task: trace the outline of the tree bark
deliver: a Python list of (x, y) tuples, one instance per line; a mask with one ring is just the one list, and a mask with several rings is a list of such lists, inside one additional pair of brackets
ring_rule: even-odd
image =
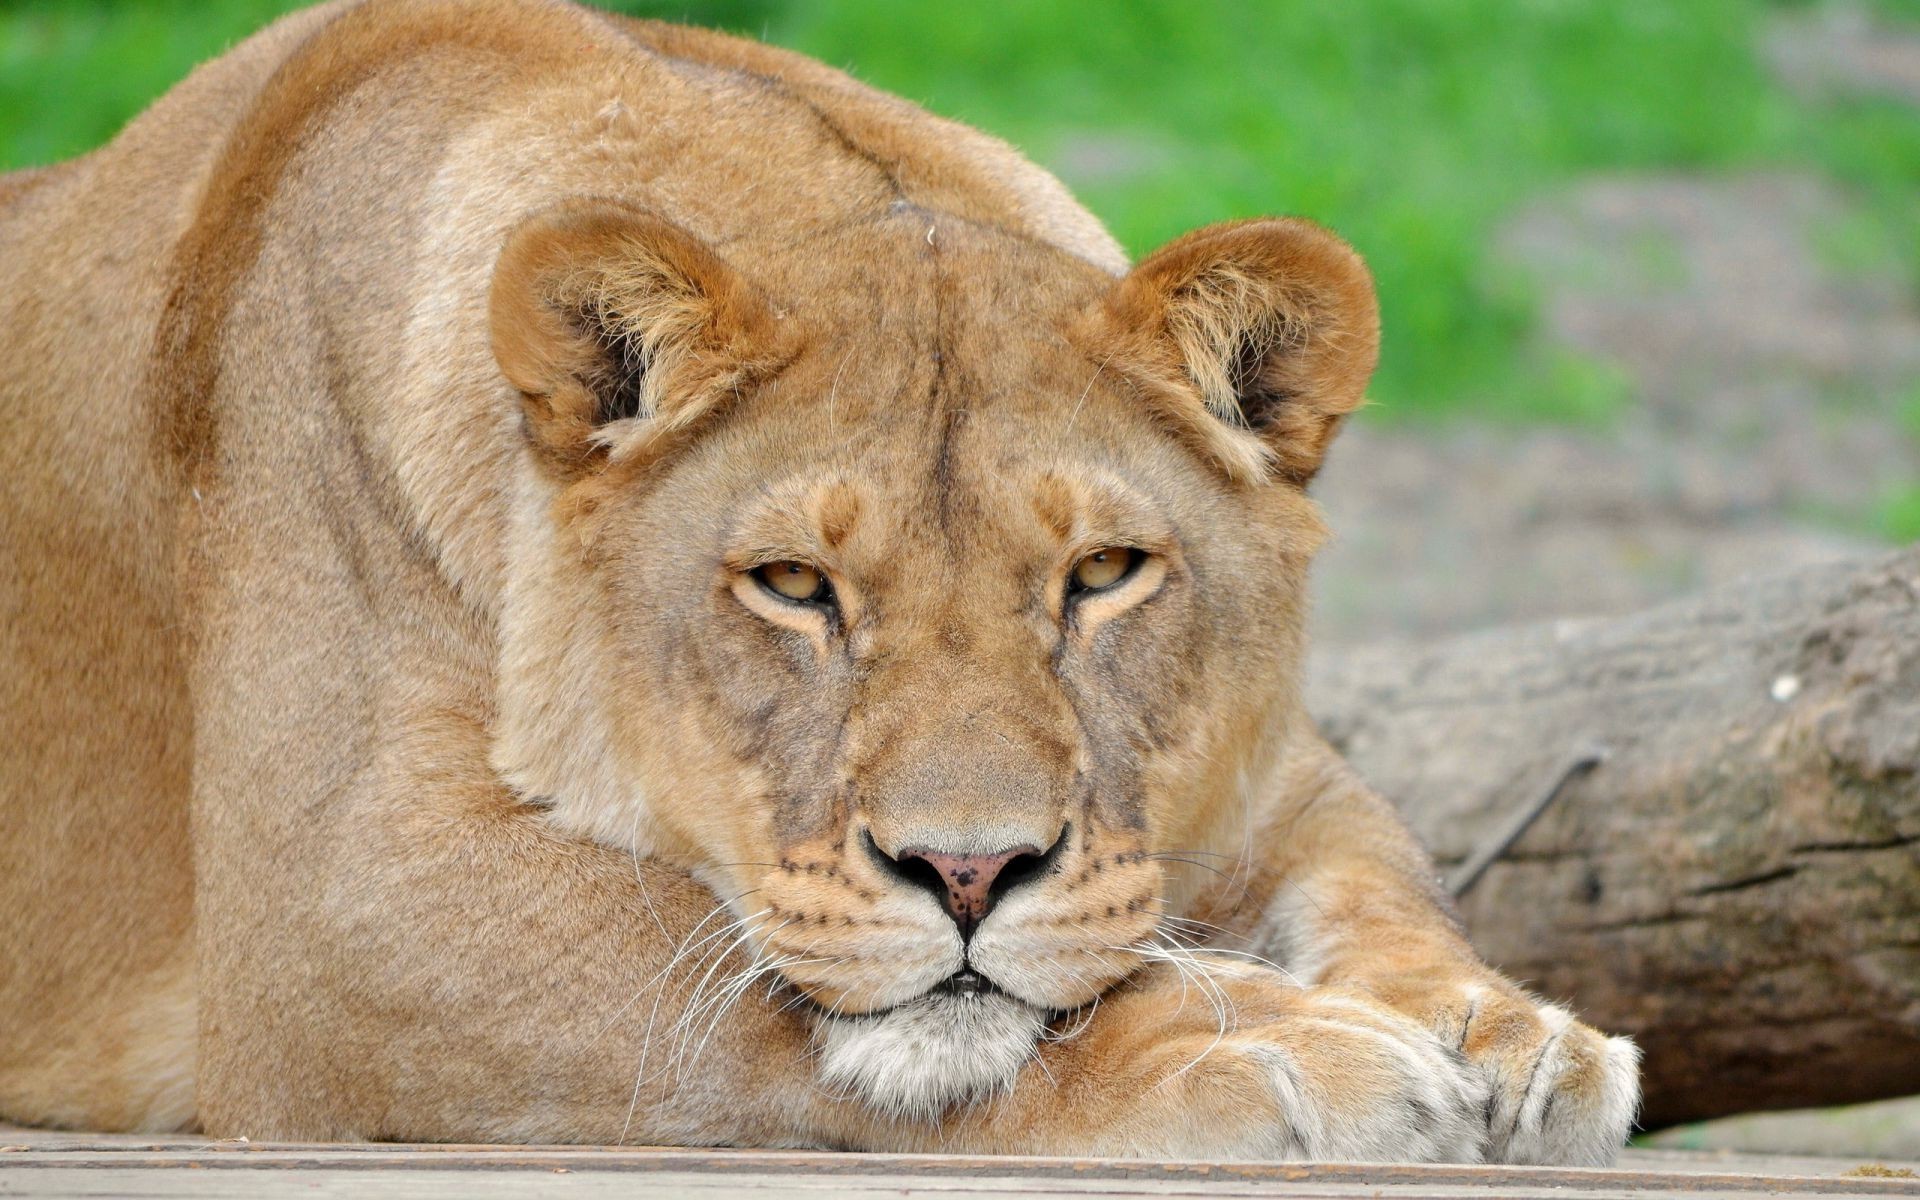
[(1839, 565), (1734, 586), (1623, 618), (1553, 622), (1465, 636), (1426, 646), (1371, 646), (1317, 657), (1310, 673), (1309, 702), (1328, 735), (1380, 791), (1394, 799), (1444, 867), (1457, 870), (1547, 794), (1585, 747), (1599, 747), (1603, 761), (1568, 776), (1559, 794), (1460, 899), (1474, 942), (1491, 961), (1543, 993), (1566, 1000), (1598, 1027), (1635, 1036), (1645, 1051), (1646, 1125), (1759, 1109), (1830, 1104), (1920, 1092), (1920, 545), (1875, 562)]

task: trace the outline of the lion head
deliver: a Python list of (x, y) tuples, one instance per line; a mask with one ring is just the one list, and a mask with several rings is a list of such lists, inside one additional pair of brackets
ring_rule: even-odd
[(1303, 220), (1259, 219), (1209, 228), (1176, 240), (1120, 277), (1042, 241), (901, 201), (795, 246), (705, 243), (676, 225), (615, 201), (572, 202), (523, 222), (509, 238), (492, 281), (491, 330), (497, 364), (522, 397), (529, 446), (510, 543), (496, 766), (567, 831), (683, 864), (718, 894), (736, 931), (768, 971), (818, 1009), (823, 1075), (889, 1112), (925, 1114), (1008, 1081), (1046, 1028), (1125, 978), (1240, 848), (1294, 722), (1305, 569), (1324, 532), (1303, 490), (1374, 367), (1378, 324), (1369, 274), (1345, 243)]

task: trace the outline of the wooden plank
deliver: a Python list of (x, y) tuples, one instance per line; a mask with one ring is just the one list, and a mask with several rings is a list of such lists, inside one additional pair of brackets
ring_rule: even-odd
[[(102, 1135), (0, 1129), (0, 1196), (79, 1197), (275, 1196), (438, 1197), (514, 1194), (565, 1197), (647, 1194), (691, 1195), (706, 1200), (765, 1200), (769, 1194), (810, 1197), (920, 1196), (953, 1200), (971, 1196), (1438, 1197), (1499, 1195), (1520, 1198), (1679, 1194), (1722, 1197), (1785, 1195), (1920, 1196), (1920, 1169), (1911, 1164), (1862, 1164), (1857, 1161), (1662, 1151), (1628, 1152), (1617, 1169), (1603, 1171), (1528, 1167), (1168, 1162), (633, 1148), (400, 1145), (283, 1145), (174, 1136)], [(1911, 1176), (1848, 1174), (1849, 1170), (1875, 1166)]]

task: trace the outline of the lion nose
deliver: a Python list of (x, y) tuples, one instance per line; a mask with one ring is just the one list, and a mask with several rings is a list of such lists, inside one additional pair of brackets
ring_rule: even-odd
[(990, 853), (950, 853), (922, 847), (907, 847), (891, 858), (896, 874), (935, 893), (958, 926), (963, 940), (968, 940), (999, 899), (1015, 885), (1039, 871), (1052, 856), (1029, 843)]

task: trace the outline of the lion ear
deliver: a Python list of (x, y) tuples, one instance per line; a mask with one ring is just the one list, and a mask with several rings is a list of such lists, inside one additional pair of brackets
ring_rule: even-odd
[(786, 362), (781, 326), (757, 292), (704, 243), (671, 222), (616, 201), (573, 202), (536, 215), (512, 230), (495, 269), (490, 296), (490, 330), (495, 359), (506, 378), (521, 392), (529, 435), (543, 461), (565, 475), (579, 475), (628, 445), (653, 444), (685, 431), (747, 383), (770, 375)]
[(1316, 473), (1343, 418), (1360, 405), (1377, 359), (1378, 315), (1371, 277), (1361, 258), (1342, 240), (1308, 220), (1265, 218), (1208, 227), (1183, 236), (1144, 259), (1107, 297), (1105, 325), (1122, 343), (1111, 351), (1162, 404), (1235, 475), (1276, 475), (1302, 486)]

